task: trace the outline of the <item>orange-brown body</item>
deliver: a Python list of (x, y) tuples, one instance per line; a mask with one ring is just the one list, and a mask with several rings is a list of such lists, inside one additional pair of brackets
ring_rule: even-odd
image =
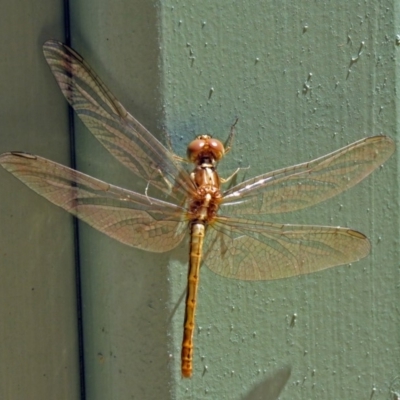
[(225, 151), (221, 142), (206, 135), (199, 137), (188, 146), (188, 158), (197, 165), (195, 169), (192, 173), (191, 177), (196, 187), (196, 192), (190, 201), (189, 207), (190, 225), (190, 236), (191, 234), (189, 261), (188, 283), (186, 301), (181, 360), (181, 369), (183, 377), (191, 377), (192, 373), (193, 349), (193, 339), (197, 298), (197, 293), (199, 282), (199, 273), (202, 257), (202, 251), (206, 228), (208, 224), (212, 223), (216, 216), (222, 197), (220, 190), (220, 178), (215, 170), (215, 166), (218, 160), (223, 157)]

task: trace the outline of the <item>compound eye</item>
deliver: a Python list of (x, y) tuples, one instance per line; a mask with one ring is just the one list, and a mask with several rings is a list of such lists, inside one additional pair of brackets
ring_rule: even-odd
[(214, 156), (216, 161), (218, 161), (224, 156), (225, 152), (224, 146), (220, 141), (216, 139), (210, 138), (208, 141), (209, 150), (211, 151)]
[(199, 138), (197, 138), (190, 143), (187, 148), (187, 155), (188, 159), (192, 162), (195, 162), (198, 158), (199, 154), (203, 151), (206, 145), (206, 140)]

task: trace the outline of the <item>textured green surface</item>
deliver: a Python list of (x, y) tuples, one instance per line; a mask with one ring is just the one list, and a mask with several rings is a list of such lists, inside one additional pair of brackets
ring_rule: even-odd
[[(42, 400), (47, 399), (74, 400), (79, 397), (79, 378), (77, 340), (76, 303), (72, 219), (61, 210), (49, 207), (49, 204), (23, 185), (0, 167), (0, 358), (0, 398)], [(50, 36), (56, 36), (62, 39), (63, 31), (62, 2), (52, 1), (29, 2), (23, 1), (2, 3), (2, 21), (0, 25), (0, 73), (1, 77), (0, 114), (0, 153), (12, 150), (22, 150), (48, 157), (65, 164), (69, 162), (69, 147), (67, 110), (42, 55), (41, 45)]]
[[(231, 171), (238, 165), (251, 168), (242, 173), (247, 176), (315, 158), (365, 136), (383, 133), (396, 136), (394, 15), (392, 3), (294, 2), (190, 2), (170, 1), (163, 6), (162, 35), (165, 112), (168, 130), (173, 133), (173, 143), (183, 146), (195, 134), (206, 132), (225, 138), (235, 117), (240, 117), (236, 146), (220, 169)], [(263, 381), (272, 370), (283, 364), (292, 365), (292, 376), (281, 399), (337, 398), (344, 399), (369, 398), (376, 387), (374, 398), (387, 399), (390, 383), (400, 371), (397, 350), (399, 345), (398, 240), (398, 224), (396, 159), (392, 158), (387, 165), (358, 187), (311, 210), (273, 218), (277, 221), (349, 226), (360, 230), (370, 237), (373, 249), (370, 257), (350, 267), (345, 266), (308, 276), (272, 282), (246, 283), (224, 279), (203, 268), (198, 308), (194, 379), (180, 382), (176, 365), (176, 398), (242, 399), (253, 384)], [(185, 273), (172, 268), (173, 298), (178, 298), (185, 283)], [(174, 324), (175, 355), (179, 353), (181, 308)], [(362, 41), (364, 45), (358, 57)]]
[[(99, 400), (136, 398), (141, 399), (167, 398), (171, 377), (168, 365), (168, 268), (168, 255), (149, 253), (129, 248), (82, 224), (80, 232), (80, 241), (82, 272), (86, 385), (88, 399)], [(79, 51), (128, 110), (155, 134), (160, 134), (161, 112), (158, 30), (159, 26), (157, 10), (151, 1), (134, 2), (125, 1), (100, 1), (95, 3), (75, 2), (71, 10), (72, 47)], [(138, 178), (116, 161), (78, 122), (76, 152), (79, 169), (90, 174), (118, 185), (143, 192), (145, 188), (145, 182), (138, 182)]]
[[(195, 345), (194, 378), (185, 381), (179, 376), (183, 310), (179, 299), (186, 286), (187, 249), (183, 246), (163, 256), (132, 250), (83, 225), (80, 234), (82, 267), (86, 382), (88, 399), (254, 399), (253, 386), (265, 382), (278, 367), (290, 364), (293, 373), (280, 399), (389, 399), (391, 389), (400, 392), (399, 382), (391, 383), (400, 372), (399, 357), (398, 183), (395, 157), (360, 186), (311, 210), (274, 217), (274, 221), (348, 226), (367, 234), (372, 244), (372, 256), (358, 263), (307, 276), (279, 281), (250, 283), (228, 280), (202, 268)], [(208, 132), (224, 140), (236, 116), (240, 118), (235, 146), (219, 170), (225, 177), (238, 166), (250, 168), (241, 172), (238, 179), (315, 158), (361, 138), (382, 133), (396, 138), (398, 109), (396, 102), (396, 22), (393, 2), (295, 2), (167, 1), (98, 0), (90, 2), (71, 2), (72, 42), (131, 113), (160, 138), (166, 129), (179, 155), (195, 134)], [(73, 295), (70, 269), (73, 253), (71, 238), (59, 250), (59, 246), (63, 213), (30, 192), (4, 172), (0, 170), (0, 185), (11, 190), (0, 192), (2, 226), (13, 227), (0, 235), (4, 243), (2, 252), (3, 284), (1, 343), (7, 351), (1, 376), (8, 384), (5, 398), (63, 398), (75, 399), (76, 371), (75, 325), (71, 300), (64, 300), (64, 290)], [(24, 38), (9, 43), (10, 31), (3, 35), (4, 54), (29, 56), (9, 65), (4, 60), (0, 65), (11, 86), (3, 91), (17, 94), (8, 101), (1, 100), (1, 150), (27, 150), (67, 164), (67, 142), (64, 102), (41, 55), (40, 43), (50, 37), (62, 39), (59, 21), (49, 17), (40, 23), (27, 11), (24, 28), (10, 36)], [(120, 166), (78, 123), (77, 128), (77, 167), (101, 179), (142, 191), (145, 187)], [(35, 279), (46, 284), (45, 294), (36, 305), (19, 282), (21, 276), (28, 288), (37, 287)], [(32, 81), (24, 81), (27, 72), (36, 73), (36, 64), (39, 72)], [(15, 357), (14, 347), (20, 349), (21, 356)], [(17, 24), (10, 19), (9, 29)]]

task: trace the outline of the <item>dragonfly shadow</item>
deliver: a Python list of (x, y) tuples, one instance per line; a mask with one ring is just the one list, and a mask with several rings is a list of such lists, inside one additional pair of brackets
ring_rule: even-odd
[(263, 381), (252, 388), (241, 400), (277, 400), (279, 396), (286, 384), (290, 376), (291, 372), (291, 367), (285, 366), (276, 370), (268, 377)]

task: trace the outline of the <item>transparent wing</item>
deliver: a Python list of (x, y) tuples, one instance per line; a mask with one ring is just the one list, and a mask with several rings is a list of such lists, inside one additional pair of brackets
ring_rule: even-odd
[(181, 198), (195, 189), (187, 171), (182, 168), (175, 155), (161, 144), (150, 132), (133, 117), (125, 109), (106, 87), (95, 73), (79, 54), (67, 46), (51, 39), (44, 44), (43, 49), (44, 55), (65, 97), (83, 122), (92, 133), (105, 147), (112, 154), (122, 163), (137, 175), (170, 196)]
[(284, 225), (239, 219), (227, 219), (220, 216), (216, 222), (207, 230), (204, 257), (204, 262), (213, 272), (226, 277), (245, 280), (272, 280), (310, 273), (331, 267), (356, 261), (368, 255), (370, 250), (370, 242), (363, 234), (347, 228), (315, 226), (289, 225)]
[(29, 187), (53, 203), (61, 207), (100, 231), (125, 244), (142, 249), (154, 252), (163, 252), (174, 248), (182, 239), (186, 231), (185, 210), (176, 205), (159, 200), (117, 187), (41, 157), (35, 156), (25, 153), (6, 153), (0, 156), (0, 164)]
[(318, 203), (344, 191), (354, 186), (387, 160), (394, 151), (395, 145), (391, 138), (383, 136), (376, 136), (363, 139), (336, 151), (312, 161), (261, 175), (243, 182), (225, 191), (221, 212), (228, 214), (240, 215), (247, 214), (272, 214), (298, 210)]

